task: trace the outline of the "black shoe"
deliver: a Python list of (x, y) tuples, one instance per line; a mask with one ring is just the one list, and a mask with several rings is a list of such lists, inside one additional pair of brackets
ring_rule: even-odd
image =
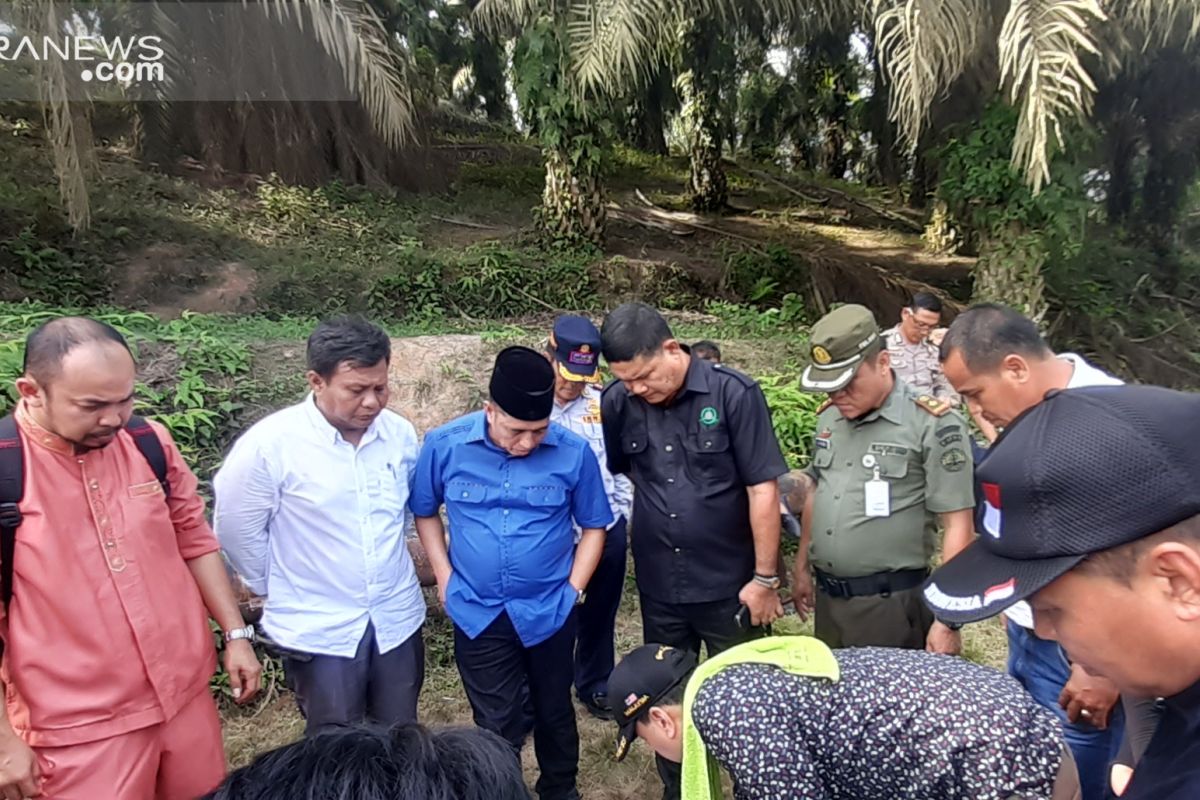
[(612, 721), (614, 718), (608, 702), (607, 695), (598, 693), (592, 695), (588, 698), (580, 697), (579, 701), (588, 712), (595, 718), (606, 721)]

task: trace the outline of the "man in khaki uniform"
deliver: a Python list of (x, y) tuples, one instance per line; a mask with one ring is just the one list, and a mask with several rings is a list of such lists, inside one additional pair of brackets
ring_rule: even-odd
[(917, 292), (909, 306), (902, 309), (900, 323), (882, 333), (885, 345), (890, 354), (892, 369), (900, 379), (912, 386), (919, 394), (925, 394), (957, 404), (958, 398), (952, 386), (943, 373), (939, 357), (939, 349), (931, 339), (931, 334), (941, 322), (942, 302), (934, 295), (927, 292)]
[(847, 305), (830, 312), (814, 326), (811, 339), (812, 364), (803, 372), (801, 383), (806, 391), (828, 393), (829, 399), (819, 415), (810, 474), (817, 487), (806, 497), (800, 547), (796, 558), (793, 594), (800, 615), (815, 609), (815, 635), (832, 647), (877, 646), (920, 648), (956, 655), (962, 647), (957, 629), (936, 621), (921, 599), (920, 587), (929, 570), (939, 520), (946, 533), (942, 550), (948, 559), (972, 542), (973, 478), (966, 422), (947, 402), (917, 393), (895, 375), (872, 313), (861, 305)]

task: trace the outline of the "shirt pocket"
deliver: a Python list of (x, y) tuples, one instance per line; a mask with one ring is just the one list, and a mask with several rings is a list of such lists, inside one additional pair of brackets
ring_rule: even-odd
[(529, 506), (535, 509), (541, 510), (565, 507), (567, 499), (566, 492), (562, 487), (546, 486), (539, 486), (526, 488), (526, 501)]
[(480, 505), (487, 502), (489, 494), (488, 488), (479, 484), (457, 481), (452, 481), (447, 484), (444, 500), (448, 503), (461, 503), (474, 506)]
[(694, 479), (714, 481), (731, 479), (736, 471), (736, 466), (732, 455), (730, 438), (727, 431), (723, 429), (703, 430), (687, 437), (683, 441), (684, 448), (688, 453), (688, 464)]
[(646, 426), (640, 425), (628, 426), (621, 432), (620, 446), (622, 453), (628, 456), (637, 456), (648, 451), (648, 439)]
[(814, 446), (814, 452), (812, 460), (813, 466), (819, 470), (828, 470), (832, 465), (835, 457), (832, 441), (828, 439), (823, 439), (824, 445), (818, 444)]

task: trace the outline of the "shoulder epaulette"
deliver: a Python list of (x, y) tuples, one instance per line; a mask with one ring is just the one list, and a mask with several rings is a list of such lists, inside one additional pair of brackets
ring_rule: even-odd
[(832, 399), (826, 399), (816, 410), (817, 415), (821, 413), (831, 406), (833, 403)]
[(756, 385), (756, 381), (752, 378), (737, 370), (729, 367), (723, 364), (713, 364), (713, 372), (729, 376), (736, 379), (743, 387), (748, 388)]
[(953, 408), (952, 404), (948, 401), (939, 399), (929, 395), (921, 395), (915, 398), (916, 404), (925, 411), (936, 417), (942, 417)]

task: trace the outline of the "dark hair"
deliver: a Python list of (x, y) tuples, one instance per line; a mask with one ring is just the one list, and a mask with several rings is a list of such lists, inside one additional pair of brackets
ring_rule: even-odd
[(912, 301), (909, 306), (913, 311), (919, 310), (925, 310), (940, 314), (943, 312), (943, 303), (937, 296), (929, 292), (918, 292), (913, 295)]
[(231, 773), (218, 788), (200, 800), (331, 800), (342, 797), (357, 800), (529, 800), (518, 759), (508, 742), (482, 729), (447, 729), (432, 731), (414, 723), (386, 729), (363, 726), (331, 729), (258, 756), (252, 763)]
[(133, 356), (127, 342), (117, 330), (108, 324), (87, 317), (61, 317), (44, 323), (29, 333), (26, 339), (23, 366), (23, 372), (44, 386), (52, 378), (60, 374), (63, 358), (76, 347), (93, 342), (110, 342), (118, 344)]
[(674, 338), (668, 324), (658, 311), (644, 303), (626, 303), (615, 309), (606, 316), (601, 329), (602, 353), (609, 364), (631, 361), (641, 356), (653, 355), (661, 350), (664, 343)]
[(341, 316), (321, 322), (308, 338), (306, 352), (307, 368), (327, 380), (331, 378), (341, 363), (349, 361), (353, 367), (370, 367), (384, 360), (390, 360), (390, 340), (382, 329), (359, 316)]
[(651, 707), (661, 707), (682, 706), (684, 701), (686, 689), (689, 682), (694, 674), (694, 669), (676, 683), (673, 687), (654, 702)]
[(1031, 320), (1009, 307), (993, 303), (982, 303), (972, 307), (957, 316), (947, 331), (940, 346), (940, 360), (944, 362), (953, 351), (959, 351), (964, 362), (971, 371), (977, 373), (988, 372), (997, 368), (1006, 356), (1013, 354), (1042, 359), (1053, 353)]
[(1181, 542), (1194, 547), (1200, 546), (1200, 515), (1195, 515), (1159, 532), (1125, 544), (1089, 555), (1074, 569), (1084, 574), (1097, 575), (1110, 578), (1128, 586), (1132, 584), (1138, 563), (1144, 554), (1157, 545), (1170, 541)]
[(720, 362), (722, 357), (720, 348), (718, 344), (710, 340), (702, 340), (694, 343), (691, 347), (692, 353), (698, 357), (702, 358), (711, 357)]

